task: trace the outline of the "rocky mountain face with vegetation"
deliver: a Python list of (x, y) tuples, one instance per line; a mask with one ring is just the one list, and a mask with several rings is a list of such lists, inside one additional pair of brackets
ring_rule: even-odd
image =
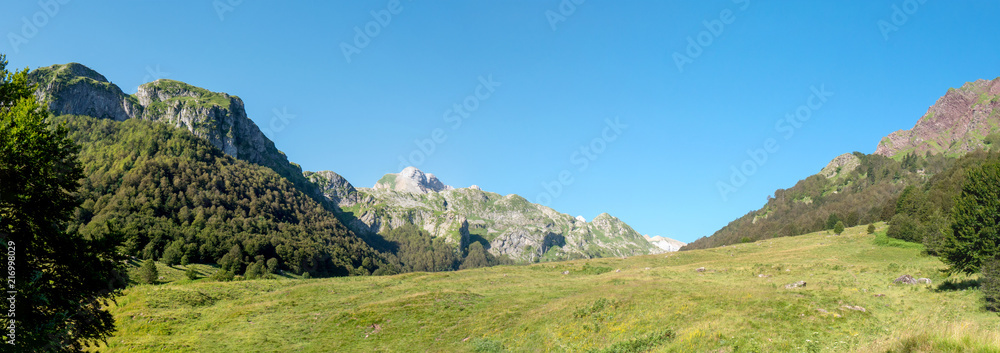
[(108, 81), (104, 76), (81, 64), (71, 63), (35, 69), (29, 75), (29, 79), (36, 84), (36, 96), (48, 103), (50, 111), (56, 115), (82, 115), (119, 121), (130, 119), (141, 119), (164, 123), (187, 129), (232, 157), (268, 167), (302, 187), (306, 185), (301, 176), (301, 169), (289, 161), (247, 116), (242, 100), (236, 96), (213, 92), (177, 81), (162, 79), (141, 85), (135, 95), (127, 95), (116, 85)]
[(129, 253), (143, 258), (164, 260), (184, 255), (192, 261), (224, 263), (236, 275), (273, 257), (282, 269), (328, 275), (393, 273), (408, 270), (444, 270), (504, 263), (513, 260), (530, 261), (644, 254), (660, 251), (626, 224), (604, 213), (589, 223), (532, 203), (517, 195), (502, 196), (473, 187), (456, 189), (442, 183), (436, 176), (411, 168), (384, 177), (371, 188), (356, 188), (334, 172), (304, 173), (268, 140), (246, 112), (241, 98), (196, 87), (181, 82), (163, 79), (141, 85), (133, 96), (125, 93), (105, 77), (84, 65), (73, 63), (39, 68), (29, 73), (29, 80), (36, 85), (36, 96), (47, 103), (51, 112), (70, 125), (75, 140), (83, 146), (82, 157), (88, 176), (80, 195), (86, 200), (74, 225), (87, 232), (113, 219), (127, 228)]
[(1000, 90), (1000, 78), (989, 81), (984, 79), (968, 83), (957, 89), (951, 89), (933, 105), (912, 129), (896, 131), (883, 139), (879, 144), (875, 154), (892, 157), (915, 153), (922, 156), (927, 153), (960, 156), (989, 144), (1000, 142)]
[(902, 239), (925, 243), (930, 250), (939, 247), (950, 217), (951, 200), (961, 188), (963, 172), (971, 165), (997, 159), (995, 151), (1000, 144), (1000, 79), (970, 82), (957, 89), (950, 89), (919, 120), (913, 129), (894, 132), (882, 140), (874, 154), (853, 153), (837, 156), (817, 174), (800, 181), (792, 188), (776, 190), (764, 206), (733, 221), (710, 236), (701, 238), (686, 246), (684, 250), (713, 247), (833, 229), (837, 222), (843, 222), (847, 227), (881, 221), (890, 222), (890, 234)]
[(433, 235), (463, 249), (473, 242), (480, 242), (488, 252), (496, 256), (506, 256), (514, 260), (535, 261), (596, 257), (640, 255), (665, 251), (651, 243), (622, 221), (605, 213), (587, 222), (544, 206), (531, 203), (519, 195), (502, 195), (482, 190), (478, 187), (456, 188), (445, 185), (432, 174), (425, 173), (413, 167), (409, 167), (398, 173), (385, 175), (371, 188), (356, 188), (334, 172), (305, 173), (311, 180), (319, 185), (325, 196), (338, 205), (345, 221), (351, 229), (360, 234), (377, 234), (411, 223)]

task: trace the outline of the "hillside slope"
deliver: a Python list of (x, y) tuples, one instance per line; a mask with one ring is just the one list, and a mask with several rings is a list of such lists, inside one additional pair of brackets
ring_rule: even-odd
[[(1000, 78), (992, 80), (980, 80), (968, 83), (957, 89), (951, 89), (933, 105), (928, 110), (912, 129), (896, 131), (883, 139), (879, 144), (875, 153), (883, 156), (900, 158), (906, 154), (915, 153), (920, 156), (929, 153), (959, 156), (985, 146), (984, 141), (999, 142), (996, 137), (1000, 130)], [(992, 133), (994, 136), (988, 139)]]
[(433, 174), (426, 174), (411, 166), (398, 173), (383, 176), (372, 188), (356, 188), (336, 173), (330, 172), (306, 173), (343, 212), (345, 223), (358, 234), (371, 234), (382, 233), (409, 223), (415, 224), (435, 237), (443, 238), (460, 249), (464, 249), (472, 242), (480, 242), (490, 254), (523, 261), (558, 260), (578, 258), (643, 255), (663, 251), (619, 219), (604, 213), (587, 222), (544, 206), (532, 203), (520, 196), (512, 194), (505, 196), (482, 190), (478, 187), (456, 188), (445, 185)]
[[(908, 186), (927, 189), (927, 185), (938, 173), (949, 173), (959, 158), (977, 150), (997, 150), (1000, 145), (1000, 79), (990, 81), (982, 80), (969, 83), (958, 89), (951, 89), (930, 108), (913, 129), (894, 132), (882, 140), (874, 154), (869, 155), (857, 152), (836, 157), (818, 173), (800, 181), (790, 188), (776, 190), (764, 206), (733, 221), (710, 236), (701, 238), (684, 247), (685, 250), (713, 247), (747, 241), (797, 235), (824, 229), (831, 229), (838, 220), (849, 226), (889, 220), (896, 214), (897, 199)], [(947, 215), (951, 209), (941, 209), (942, 214)]]
[[(920, 256), (921, 246), (868, 235), (858, 226), (837, 237), (823, 233), (703, 250), (637, 257), (600, 259), (522, 266), (505, 266), (454, 272), (310, 280), (266, 280), (223, 283), (185, 280), (163, 285), (131, 287), (112, 309), (120, 329), (104, 350), (110, 352), (220, 352), (431, 351), (452, 352), (551, 351), (564, 352), (639, 351), (884, 352), (889, 349), (915, 351), (962, 351), (995, 352), (1000, 350), (1000, 327), (995, 314), (978, 311), (980, 294), (968, 277), (943, 278), (939, 271), (945, 266), (936, 258)], [(892, 280), (904, 274), (932, 279), (933, 285), (897, 285)], [(806, 286), (788, 289), (786, 285), (805, 280)]]

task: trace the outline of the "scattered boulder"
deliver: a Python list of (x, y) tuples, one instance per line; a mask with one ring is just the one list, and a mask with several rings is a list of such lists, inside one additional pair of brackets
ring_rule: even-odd
[(696, 269), (696, 272), (705, 272), (705, 267), (700, 267)]
[(799, 281), (797, 282), (785, 285), (785, 288), (788, 289), (792, 289), (806, 286), (806, 282), (804, 281)]
[(820, 309), (816, 309), (818, 313), (826, 314), (830, 313), (826, 310), (821, 308)]
[(884, 294), (875, 294), (874, 297), (883, 297), (886, 295)]
[(932, 282), (930, 279), (926, 278), (919, 278), (915, 281), (920, 284), (931, 284)]
[(616, 269), (615, 272), (617, 273), (621, 272), (621, 269)]
[(844, 305), (843, 308), (845, 308), (849, 310), (859, 311), (862, 312), (866, 312), (866, 310), (864, 307), (848, 305)]
[(565, 271), (561, 274), (566, 275), (567, 275), (571, 272), (567, 270), (568, 271)]
[(767, 278), (772, 276), (770, 275), (762, 274), (758, 274), (757, 277), (760, 278)]
[(908, 284), (913, 285), (918, 283), (916, 279), (913, 277), (909, 275), (902, 275), (893, 281), (894, 284)]

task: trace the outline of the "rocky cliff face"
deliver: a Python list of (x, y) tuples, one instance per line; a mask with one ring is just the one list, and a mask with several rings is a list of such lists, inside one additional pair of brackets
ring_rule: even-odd
[(40, 101), (48, 101), (49, 109), (56, 114), (85, 115), (100, 118), (120, 121), (142, 115), (142, 107), (134, 97), (124, 94), (119, 87), (111, 83), (102, 75), (81, 64), (71, 63), (63, 65), (54, 65), (29, 72), (29, 80), (37, 85), (36, 95)]
[(933, 105), (912, 129), (896, 131), (885, 138), (880, 142), (875, 153), (881, 155), (890, 157), (914, 152), (922, 155), (928, 152), (936, 154), (961, 155), (983, 146), (983, 141), (989, 134), (1000, 132), (1000, 78), (991, 81), (983, 80), (968, 83), (957, 89), (951, 89)]
[(388, 174), (378, 181), (373, 188), (356, 188), (341, 177), (331, 172), (305, 173), (309, 178), (320, 186), (325, 196), (338, 205), (349, 220), (347, 225), (358, 233), (380, 233), (412, 222), (437, 237), (442, 237), (457, 246), (464, 247), (470, 241), (478, 241), (485, 244), (488, 251), (495, 255), (506, 255), (514, 259), (528, 261), (613, 256), (627, 256), (662, 252), (663, 250), (647, 241), (624, 222), (607, 214), (600, 215), (590, 222), (557, 212), (547, 207), (531, 203), (517, 195), (501, 195), (474, 188), (453, 188), (442, 183), (434, 176), (410, 167), (397, 174)]
[(36, 96), (47, 101), (50, 111), (57, 115), (84, 115), (121, 121), (127, 119), (143, 119), (161, 122), (185, 128), (207, 140), (230, 156), (268, 167), (294, 182), (302, 180), (301, 169), (289, 163), (287, 159), (247, 116), (242, 100), (238, 97), (210, 91), (173, 80), (159, 80), (141, 85), (135, 95), (125, 95), (119, 87), (111, 83), (102, 75), (81, 64), (71, 63), (40, 68), (30, 72), (29, 79), (37, 85)]

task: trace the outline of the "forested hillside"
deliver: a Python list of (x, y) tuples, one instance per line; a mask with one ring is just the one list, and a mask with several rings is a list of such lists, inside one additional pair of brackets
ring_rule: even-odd
[(101, 228), (107, 221), (115, 224), (127, 234), (125, 252), (146, 259), (161, 259), (166, 263), (193, 262), (218, 263), (233, 273), (242, 274), (248, 266), (260, 266), (275, 258), (279, 268), (298, 273), (309, 272), (315, 275), (357, 275), (392, 272), (382, 255), (353, 235), (329, 212), (271, 169), (232, 158), (189, 131), (154, 122), (132, 119), (120, 122), (83, 116), (61, 116), (54, 121), (68, 125), (73, 140), (81, 146), (80, 159), (85, 169), (80, 196), (84, 203), (76, 212), (72, 227), (80, 227), (84, 235)]

